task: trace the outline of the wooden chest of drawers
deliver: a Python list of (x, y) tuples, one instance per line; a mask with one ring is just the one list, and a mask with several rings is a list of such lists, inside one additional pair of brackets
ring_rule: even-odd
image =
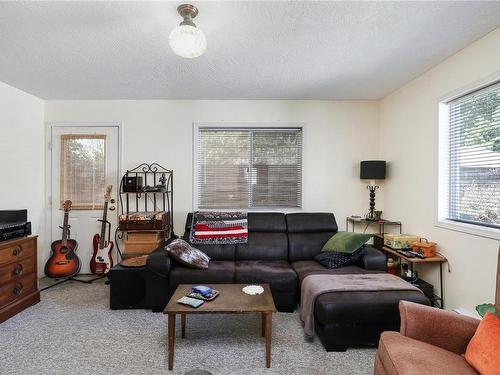
[(3, 242), (0, 242), (0, 323), (8, 319), (26, 308), (39, 302), (40, 300), (40, 294), (38, 289), (37, 266), (37, 236), (31, 236)]

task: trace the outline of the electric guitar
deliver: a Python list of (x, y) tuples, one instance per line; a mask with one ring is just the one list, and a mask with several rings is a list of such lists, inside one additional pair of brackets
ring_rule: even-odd
[(51, 254), (45, 265), (45, 274), (51, 278), (61, 278), (70, 277), (76, 275), (80, 270), (81, 265), (80, 260), (76, 254), (78, 244), (76, 240), (68, 238), (69, 234), (69, 230), (68, 219), (72, 204), (71, 200), (66, 200), (63, 205), (64, 213), (63, 231), (61, 240), (54, 241), (51, 245)]
[(98, 275), (103, 275), (107, 274), (113, 265), (113, 260), (111, 254), (114, 245), (112, 241), (106, 241), (106, 227), (108, 224), (107, 218), (108, 204), (111, 199), (111, 195), (112, 185), (108, 185), (106, 189), (104, 208), (100, 235), (96, 233), (93, 238), (93, 255), (90, 261), (90, 268), (92, 273)]

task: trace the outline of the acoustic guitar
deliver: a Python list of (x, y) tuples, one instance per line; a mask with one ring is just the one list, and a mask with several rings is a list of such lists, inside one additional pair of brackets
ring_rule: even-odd
[(98, 275), (103, 275), (107, 274), (113, 265), (113, 260), (111, 254), (114, 245), (112, 241), (106, 241), (106, 227), (108, 224), (107, 218), (108, 204), (111, 199), (112, 184), (106, 187), (106, 192), (104, 196), (105, 200), (100, 235), (96, 233), (93, 238), (93, 255), (90, 261), (90, 268), (92, 273)]
[(69, 227), (68, 223), (69, 213), (71, 209), (72, 202), (70, 200), (66, 200), (63, 205), (64, 213), (63, 231), (61, 240), (54, 241), (51, 245), (51, 254), (45, 266), (45, 274), (51, 278), (64, 278), (76, 275), (80, 270), (81, 265), (80, 260), (76, 254), (78, 244), (76, 240), (68, 238), (69, 234)]

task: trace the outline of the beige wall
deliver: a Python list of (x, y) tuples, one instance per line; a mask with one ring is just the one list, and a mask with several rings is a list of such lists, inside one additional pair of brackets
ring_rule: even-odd
[(359, 179), (359, 160), (376, 157), (378, 153), (378, 102), (368, 101), (268, 101), (185, 101), (152, 100), (146, 101), (47, 101), (45, 118), (47, 122), (70, 121), (121, 121), (123, 125), (123, 168), (132, 168), (144, 161), (158, 162), (174, 170), (175, 228), (181, 234), (187, 212), (193, 209), (192, 189), (193, 185), (193, 122), (248, 123), (304, 123), (303, 210), (312, 211), (330, 211), (336, 214), (339, 224), (343, 228), (346, 215), (364, 213), (368, 204), (368, 195), (364, 185)]
[[(435, 177), (437, 168), (436, 157), (437, 147), (438, 99), (451, 92), (497, 73), (500, 79), (500, 28), (451, 57), (390, 95), (381, 102), (380, 113), (380, 148), (381, 156), (390, 162), (390, 175), (386, 181), (384, 210), (388, 217), (404, 221), (405, 231), (425, 236), (437, 242), (440, 250), (449, 260), (451, 273), (445, 273), (445, 295), (447, 308), (461, 308), (473, 314), (475, 305), (486, 302), (494, 302), (494, 294), (497, 252), (499, 241), (436, 227), (434, 223), (435, 215), (437, 182)], [(437, 272), (424, 277), (437, 284)]]
[[(32, 233), (40, 235), (39, 246), (47, 241), (44, 238), (45, 226), (45, 177), (44, 162), (45, 158), (44, 147), (44, 104), (42, 100), (15, 88), (0, 82), (0, 151), (2, 166), (0, 181), (0, 209), (15, 209), (28, 208), (28, 218), (32, 223)], [(43, 268), (43, 263), (39, 259), (39, 270)]]

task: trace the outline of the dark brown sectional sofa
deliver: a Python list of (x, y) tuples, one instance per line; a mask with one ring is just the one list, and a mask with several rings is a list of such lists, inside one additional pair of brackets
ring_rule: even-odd
[[(249, 243), (232, 245), (195, 245), (212, 259), (207, 270), (188, 268), (177, 263), (169, 258), (164, 248), (157, 249), (148, 259), (146, 285), (146, 306), (161, 311), (179, 284), (255, 283), (269, 283), (278, 311), (293, 312), (300, 301), (300, 284), (307, 275), (316, 274), (360, 274), (374, 272), (386, 272), (386, 255), (367, 244), (363, 255), (356, 264), (337, 269), (327, 269), (313, 259), (320, 252), (325, 242), (339, 230), (333, 213), (260, 213), (252, 212), (248, 214)], [(399, 330), (398, 302), (402, 299), (424, 304), (430, 304), (425, 296), (417, 292), (379, 291), (381, 292), (357, 292), (327, 293), (320, 296), (316, 301), (315, 310), (316, 331), (327, 350), (344, 350), (351, 345), (376, 345), (382, 330)], [(188, 214), (183, 238), (188, 241), (193, 214)]]

